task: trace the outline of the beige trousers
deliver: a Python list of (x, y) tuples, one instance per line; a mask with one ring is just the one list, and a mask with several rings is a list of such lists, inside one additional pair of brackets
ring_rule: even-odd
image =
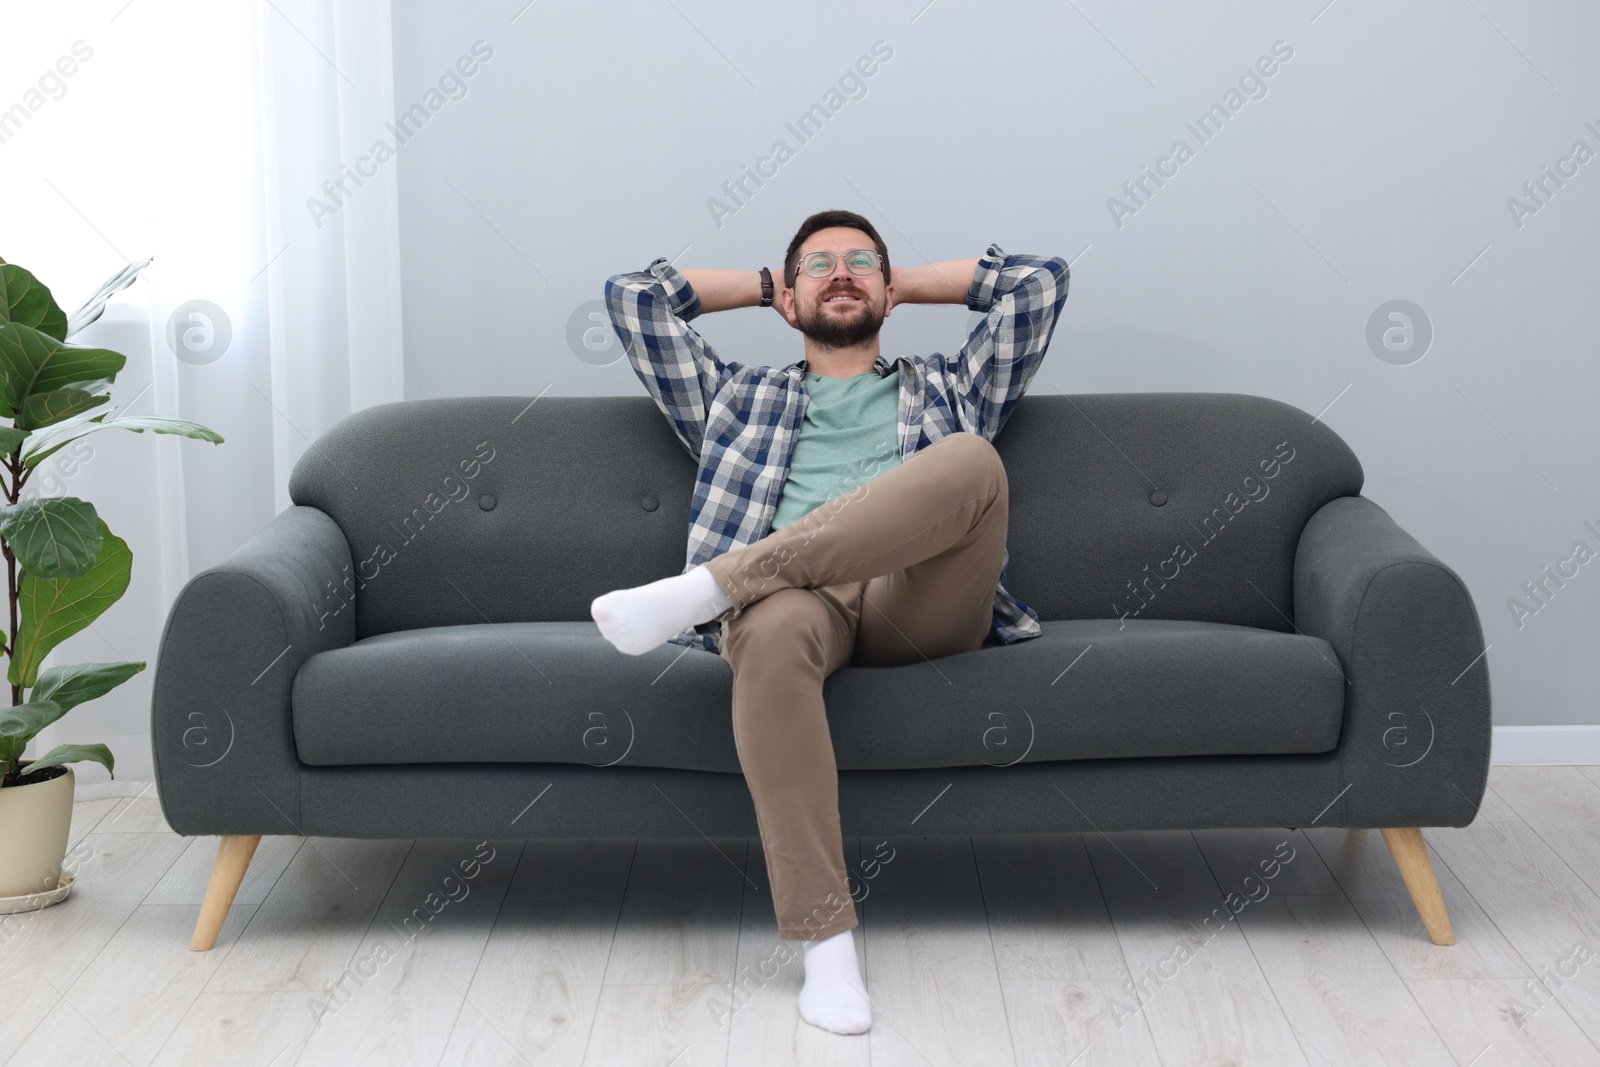
[(823, 679), (844, 665), (886, 668), (979, 649), (989, 632), (1006, 541), (1009, 492), (1004, 467), (993, 445), (981, 436), (959, 431), (933, 442), (888, 470), (756, 542), (732, 549), (704, 564), (734, 603), (721, 617), (721, 654), (733, 669), (733, 727), (737, 749), (757, 816), (781, 939), (810, 941), (852, 928), (859, 924), (844, 858), (838, 807), (837, 769), (823, 702)]

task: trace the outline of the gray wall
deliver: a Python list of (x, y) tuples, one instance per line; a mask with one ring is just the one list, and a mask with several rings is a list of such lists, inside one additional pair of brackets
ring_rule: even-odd
[[(481, 39), (494, 53), (446, 94), (399, 153), (407, 395), (644, 395), (609, 329), (590, 335), (610, 345), (591, 352), (580, 339), (608, 275), (669, 255), (679, 267), (776, 267), (797, 224), (813, 210), (845, 206), (874, 219), (899, 264), (979, 256), (988, 243), (1073, 260), (1073, 289), (1033, 392), (1235, 391), (1275, 397), (1322, 416), (1360, 455), (1370, 496), (1466, 579), (1483, 615), (1498, 725), (1595, 723), (1600, 560), (1580, 567), (1540, 605), (1522, 590), (1582, 543), (1600, 554), (1595, 355), (1600, 158), (1600, 76), (1589, 54), (1600, 30), (1595, 7), (1544, 2), (1146, 4), (806, 3), (767, 7), (704, 0), (583, 4), (516, 0), (461, 9), (404, 0), (394, 5), (397, 109), (410, 109)], [(802, 356), (801, 339), (770, 311), (748, 309), (703, 318), (696, 326), (726, 359), (783, 365)], [(954, 351), (974, 316), (953, 307), (907, 307), (885, 324), (885, 353)], [(794, 152), (740, 207), (721, 191), (781, 139)], [(1389, 302), (1411, 302), (1412, 345), (1392, 352), (1380, 341)], [(837, 111), (805, 144), (785, 126), (837, 88)], [(1192, 154), (1134, 201), (1122, 187), (1159, 167), (1180, 139)], [(857, 83), (846, 77), (878, 41), (893, 54)], [(1215, 105), (1234, 107), (1204, 142), (1191, 128)], [(1534, 200), (1523, 189), (1548, 169), (1575, 171)], [(737, 210), (718, 220), (707, 203), (716, 197)], [(1510, 603), (1517, 596), (1537, 612), (1517, 620)]]

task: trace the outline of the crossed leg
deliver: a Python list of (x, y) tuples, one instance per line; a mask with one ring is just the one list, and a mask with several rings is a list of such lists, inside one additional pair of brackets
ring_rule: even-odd
[[(736, 746), (757, 815), (781, 938), (806, 941), (806, 985), (801, 994), (801, 1014), (814, 1024), (843, 1034), (865, 1031), (871, 1016), (848, 931), (858, 925), (842, 850), (836, 762), (822, 697), (824, 679), (845, 664), (889, 667), (978, 649), (990, 629), (994, 593), (1004, 556), (1008, 496), (1003, 467), (989, 442), (970, 434), (948, 436), (860, 488), (865, 490), (807, 529), (798, 527), (824, 508), (742, 550), (744, 558), (717, 557), (707, 566), (725, 588), (742, 594), (722, 617), (721, 654), (734, 670), (733, 723)], [(760, 565), (762, 559), (782, 559), (778, 567)]]
[[(993, 598), (1004, 554), (1008, 494), (1003, 465), (990, 443), (974, 434), (949, 435), (860, 487), (868, 490), (810, 531), (797, 531), (816, 511), (776, 533), (709, 562), (706, 567), (729, 588), (776, 548), (791, 547), (789, 566), (766, 578), (722, 617), (721, 654), (733, 669), (733, 723), (736, 747), (756, 808), (779, 927), (784, 938), (809, 940), (852, 928), (858, 923), (846, 883), (838, 812), (836, 763), (823, 702), (823, 681), (847, 662), (860, 666), (897, 666), (978, 649), (991, 627)], [(842, 575), (846, 580), (815, 584)]]
[[(1003, 464), (992, 443), (977, 435), (960, 431), (943, 437), (854, 489), (821, 504), (799, 520), (752, 543), (735, 547), (703, 564), (732, 606), (713, 618), (735, 619), (752, 603), (784, 587), (818, 588), (833, 584), (880, 581), (870, 592), (906, 609), (926, 608), (925, 636), (958, 646), (965, 642), (946, 635), (953, 624), (963, 637), (978, 629), (980, 644), (990, 619), (961, 615), (951, 622), (952, 611), (970, 606), (973, 598), (990, 605), (1004, 555), (1009, 489)], [(873, 649), (887, 651), (894, 642)]]
[(991, 627), (993, 596), (1005, 554), (1008, 490), (1004, 466), (990, 441), (970, 433), (953, 433), (927, 446), (897, 465), (751, 544), (736, 547), (685, 573), (647, 585), (605, 594), (590, 607), (603, 635), (625, 653), (642, 654), (685, 627), (714, 619), (722, 621), (721, 652), (734, 671), (733, 713), (735, 742), (757, 815), (781, 938), (805, 941), (806, 977), (799, 1008), (807, 1021), (838, 1033), (867, 1030), (871, 1015), (849, 931), (858, 924), (842, 853), (836, 764), (822, 696), (824, 679), (846, 663), (889, 667), (978, 649)]

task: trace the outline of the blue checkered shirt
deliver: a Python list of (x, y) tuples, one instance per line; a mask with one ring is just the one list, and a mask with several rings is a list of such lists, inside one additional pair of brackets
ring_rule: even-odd
[[(640, 271), (613, 275), (604, 283), (608, 314), (635, 370), (698, 467), (689, 520), (686, 571), (738, 545), (752, 543), (770, 532), (807, 402), (805, 358), (783, 368), (722, 361), (688, 323), (703, 311), (697, 293), (664, 256)], [(899, 367), (898, 442), (902, 459), (952, 432), (968, 431), (993, 441), (1039, 367), (1068, 292), (1069, 268), (1064, 258), (1006, 254), (993, 243), (978, 261), (965, 301), (970, 310), (986, 313), (957, 355), (877, 357), (874, 367), (881, 376)], [(1005, 644), (1042, 635), (1038, 614), (1005, 589), (1006, 551), (993, 603), (992, 633)], [(670, 642), (718, 653), (721, 625), (714, 621), (686, 628)]]

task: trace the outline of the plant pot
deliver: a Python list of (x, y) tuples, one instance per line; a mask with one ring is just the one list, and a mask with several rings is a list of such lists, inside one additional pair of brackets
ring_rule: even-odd
[[(70, 767), (63, 765), (53, 768), (62, 772), (40, 782), (0, 787), (0, 915), (35, 910), (65, 899), (74, 879), (72, 874), (61, 875), (68, 841), (75, 791), (75, 775)], [(33, 761), (22, 760), (23, 768)]]

